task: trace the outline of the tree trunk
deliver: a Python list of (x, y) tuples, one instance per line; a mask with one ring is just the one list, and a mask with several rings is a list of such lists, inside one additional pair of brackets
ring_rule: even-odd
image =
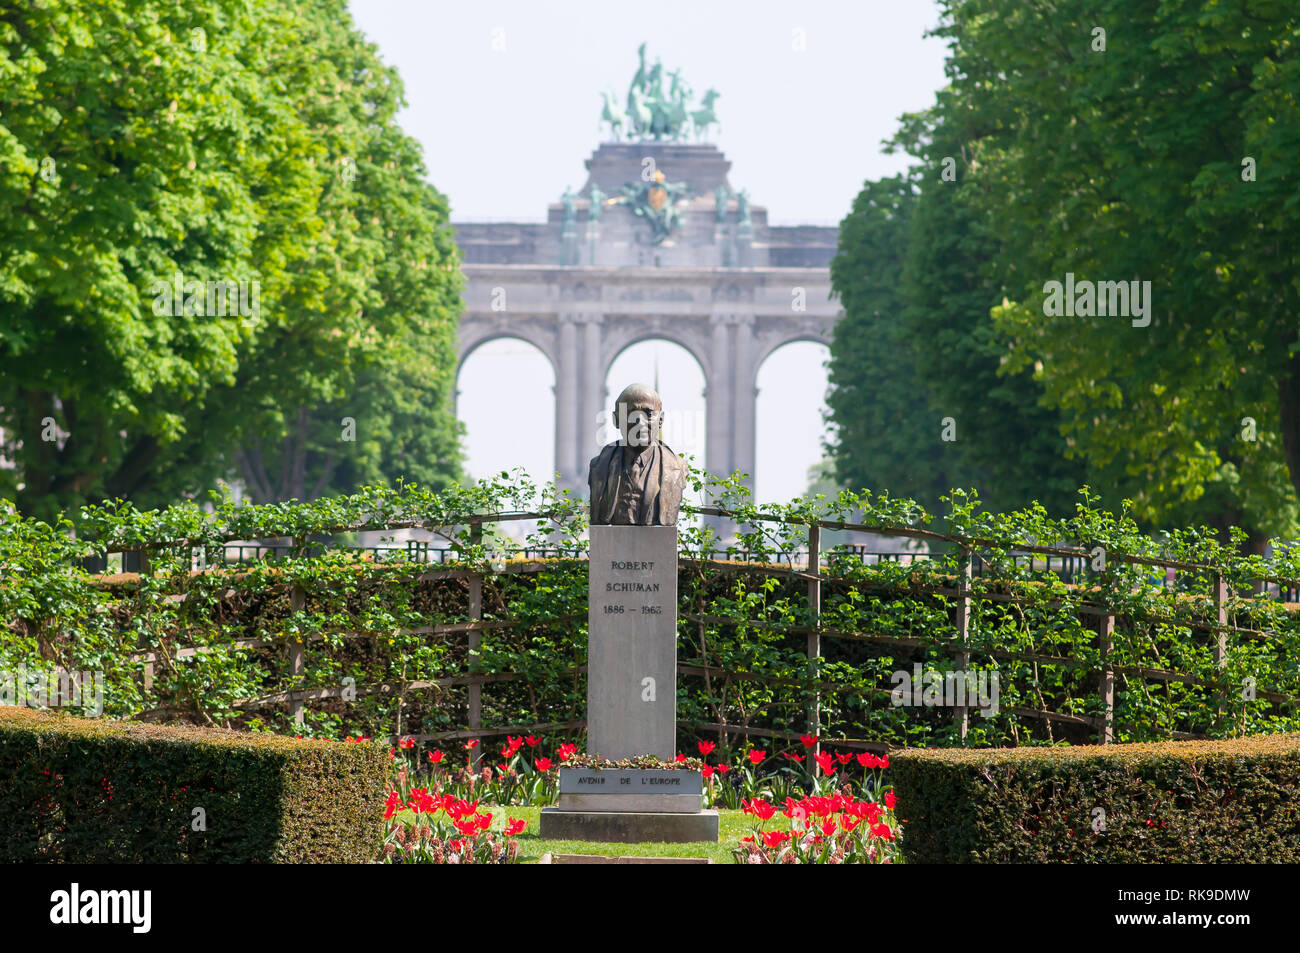
[(1286, 362), (1278, 382), (1280, 428), (1284, 458), (1288, 468), (1291, 481), (1300, 496), (1300, 353), (1291, 356)]

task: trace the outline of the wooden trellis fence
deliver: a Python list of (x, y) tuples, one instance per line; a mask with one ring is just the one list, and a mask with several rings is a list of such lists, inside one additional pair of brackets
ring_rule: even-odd
[[(820, 735), (821, 699), (829, 694), (862, 688), (822, 681), (819, 670), (824, 639), (866, 642), (906, 648), (939, 648), (955, 658), (961, 671), (968, 670), (973, 650), (1000, 660), (1033, 662), (1065, 667), (1086, 667), (1091, 663), (1075, 658), (972, 648), (969, 641), (975, 598), (997, 602), (1028, 604), (1030, 599), (1007, 593), (973, 595), (972, 567), (979, 549), (1004, 549), (1000, 541), (950, 535), (924, 530), (821, 520), (808, 523), (808, 550), (806, 566), (710, 561), (717, 569), (789, 575), (806, 583), (809, 624), (800, 625), (744, 620), (746, 626), (780, 629), (789, 635), (806, 635), (807, 676), (800, 680), (694, 664), (678, 664), (682, 676), (757, 682), (807, 691), (806, 731)], [(823, 574), (822, 530), (848, 530), (955, 545), (959, 554), (953, 585), (928, 586), (923, 592), (953, 600), (957, 638), (949, 643), (824, 627), (821, 618), (822, 583), (835, 578)], [(1207, 687), (1225, 694), (1227, 684), (1186, 673), (1112, 662), (1117, 615), (1109, 606), (1084, 605), (1077, 611), (1092, 618), (1097, 636), (1101, 715), (1089, 716), (1025, 707), (1003, 708), (1013, 714), (1089, 728), (1103, 745), (1115, 739), (1115, 678), (1121, 676)], [(482, 692), (486, 686), (520, 680), (517, 674), (472, 672), (438, 679), (354, 687), (357, 694), (404, 693), (435, 687), (466, 687), (468, 696), (468, 718), (465, 728), (425, 734), (403, 733), (400, 714), (395, 735), (426, 742), (584, 728), (583, 720), (486, 727), (482, 724)], [(1212, 567), (1163, 559), (1115, 554), (1114, 561), (1206, 575), (1213, 579), (1213, 618), (1135, 617), (1134, 621), (1171, 623), (1210, 633), (1216, 665), (1225, 668), (1229, 638), (1268, 638), (1271, 633), (1228, 624), (1230, 596), (1226, 582)], [(419, 582), (455, 578), (468, 580), (467, 622), (435, 623), (405, 631), (410, 635), (465, 636), (472, 660), (483, 632), (518, 625), (514, 620), (482, 620), (482, 589), (485, 573), (467, 569), (438, 569), (417, 576)], [(286, 705), (296, 723), (302, 723), (306, 703), (344, 696), (344, 688), (302, 688), (238, 701), (244, 710)], [(694, 728), (717, 732), (725, 744), (729, 735), (792, 739), (799, 733), (726, 722), (724, 710), (720, 723), (690, 723)], [(302, 676), (309, 646), (288, 636), (269, 640), (236, 640), (225, 645), (251, 647), (285, 646), (291, 675)], [(1077, 548), (1016, 545), (1015, 552), (1050, 558), (1087, 559), (1091, 553)], [(546, 513), (502, 513), (470, 518), (464, 523), (481, 531), (482, 523), (544, 519)], [(700, 625), (737, 624), (732, 617), (683, 612), (678, 619)], [(150, 690), (157, 653), (143, 648), (138, 654), (143, 664), (145, 689)], [(1258, 688), (1256, 697), (1280, 704), (1300, 704), (1300, 698)], [(500, 573), (538, 572), (547, 564), (534, 561), (501, 566)], [(846, 739), (835, 742), (846, 747), (881, 750), (886, 746), (867, 739)], [(187, 646), (171, 653), (177, 659), (212, 651), (218, 646)], [(957, 707), (954, 716), (964, 741), (969, 723), (969, 707)], [(304, 607), (306, 592), (291, 586), (290, 603), (295, 610)], [(726, 510), (706, 507), (695, 509), (702, 515), (732, 517)], [(421, 528), (421, 523), (400, 523), (384, 529)], [(344, 637), (373, 638), (375, 633), (349, 632)], [(148, 549), (140, 554), (141, 569), (148, 571)], [(1287, 586), (1297, 586), (1296, 580), (1268, 580)], [(565, 622), (585, 617), (584, 613), (557, 619)], [(291, 548), (299, 552), (305, 541), (298, 539)], [(186, 542), (171, 541), (158, 546), (176, 547)], [(188, 598), (179, 594), (166, 597), (173, 602)], [(894, 586), (895, 594), (917, 594)], [(1175, 738), (1199, 737), (1175, 731)], [(339, 527), (335, 532), (353, 531), (358, 527)], [(567, 672), (581, 674), (586, 668), (569, 668)], [(757, 517), (778, 522), (790, 522), (776, 517)]]

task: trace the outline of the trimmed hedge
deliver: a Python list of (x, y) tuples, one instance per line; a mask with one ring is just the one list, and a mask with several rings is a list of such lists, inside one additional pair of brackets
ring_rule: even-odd
[(0, 862), (172, 863), (177, 862), (367, 863), (376, 860), (381, 844), (388, 751), (379, 744), (349, 744), (211, 729), (81, 719), (6, 705), (0, 708)]
[(892, 753), (891, 777), (905, 821), (901, 840), (905, 858), (912, 863), (1300, 863), (1300, 733), (1239, 739), (1095, 746), (994, 749), (905, 750)]

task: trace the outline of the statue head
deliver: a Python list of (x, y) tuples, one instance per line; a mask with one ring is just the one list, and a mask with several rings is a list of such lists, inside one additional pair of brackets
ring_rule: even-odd
[(662, 402), (656, 391), (648, 385), (635, 383), (625, 388), (617, 398), (613, 411), (612, 420), (620, 435), (619, 444), (636, 448), (645, 448), (659, 440), (662, 417)]

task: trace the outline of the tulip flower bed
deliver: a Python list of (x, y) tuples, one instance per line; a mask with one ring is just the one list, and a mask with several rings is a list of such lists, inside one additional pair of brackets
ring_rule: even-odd
[[(540, 754), (541, 738), (508, 737), (496, 766), (473, 766), (478, 740), (463, 743), (465, 766), (452, 766), (445, 751), (433, 749), (418, 758), (413, 739), (403, 739), (390, 753), (394, 769), (385, 812), (384, 861), (395, 863), (514, 863), (533, 854), (520, 848), (518, 839), (530, 822), (518, 815), (549, 805), (556, 799), (558, 766), (604, 769), (684, 769), (700, 771), (705, 779), (704, 805), (751, 820), (748, 834), (729, 833), (728, 859), (743, 863), (892, 863), (900, 860), (894, 795), (881, 778), (890, 760), (870, 753), (819, 751), (819, 738), (803, 736), (804, 754), (784, 751), (779, 757), (755, 748), (738, 753), (735, 764), (719, 757), (715, 742), (698, 742), (699, 757), (678, 754), (671, 762), (649, 756), (613, 761), (579, 753), (574, 743), (559, 744), (552, 757)], [(686, 856), (677, 845), (652, 845), (651, 853)], [(615, 845), (586, 846), (590, 852), (607, 852)], [(723, 821), (724, 834), (736, 826)]]
[(519, 862), (519, 844), (513, 839), (525, 829), (527, 822), (517, 818), (494, 819), (493, 811), (480, 811), (478, 801), (466, 802), (450, 794), (433, 795), (425, 788), (410, 788), (406, 801), (398, 791), (390, 791), (385, 814), (386, 826), (382, 858), (386, 863), (506, 864)]
[[(508, 737), (496, 766), (475, 767), (472, 758), (481, 743), (475, 738), (464, 743), (465, 765), (453, 767), (444, 751), (435, 748), (425, 752), (424, 765), (414, 755), (415, 741), (401, 738), (398, 747), (390, 750), (394, 771), (387, 796), (382, 861), (392, 863), (518, 863), (519, 851), (515, 838), (527, 827), (526, 821), (483, 809), (479, 806), (549, 805), (555, 797), (557, 785), (556, 765), (578, 755), (575, 744), (560, 744), (553, 759), (537, 752), (542, 740), (533, 736)], [(346, 739), (358, 743), (370, 740), (364, 737)]]
[[(742, 799), (743, 812), (756, 820), (752, 830), (735, 849), (736, 861), (748, 864), (813, 864), (896, 863), (902, 858), (897, 843), (899, 825), (894, 813), (896, 795), (883, 784), (882, 771), (889, 767), (889, 757), (865, 753), (814, 751), (820, 739), (803, 735), (802, 742), (807, 754), (783, 753), (783, 760), (807, 768), (803, 780), (811, 793), (799, 798), (784, 793), (784, 806), (780, 808), (762, 796), (777, 786), (753, 773), (766, 759), (766, 751), (750, 750), (739, 773), (739, 787), (754, 794)], [(710, 742), (702, 742), (700, 751), (707, 756), (714, 748)], [(865, 772), (858, 778), (852, 773), (854, 765)], [(776, 822), (778, 814), (787, 820)]]
[(884, 793), (883, 804), (870, 800), (859, 800), (850, 794), (847, 787), (829, 796), (808, 796), (798, 801), (789, 797), (780, 813), (789, 823), (774, 827), (762, 826), (778, 815), (778, 807), (760, 799), (745, 803), (744, 812), (758, 820), (751, 834), (743, 838), (735, 851), (737, 862), (749, 864), (816, 864), (893, 863), (902, 859), (897, 844), (897, 823), (892, 812), (896, 802), (892, 791)]

